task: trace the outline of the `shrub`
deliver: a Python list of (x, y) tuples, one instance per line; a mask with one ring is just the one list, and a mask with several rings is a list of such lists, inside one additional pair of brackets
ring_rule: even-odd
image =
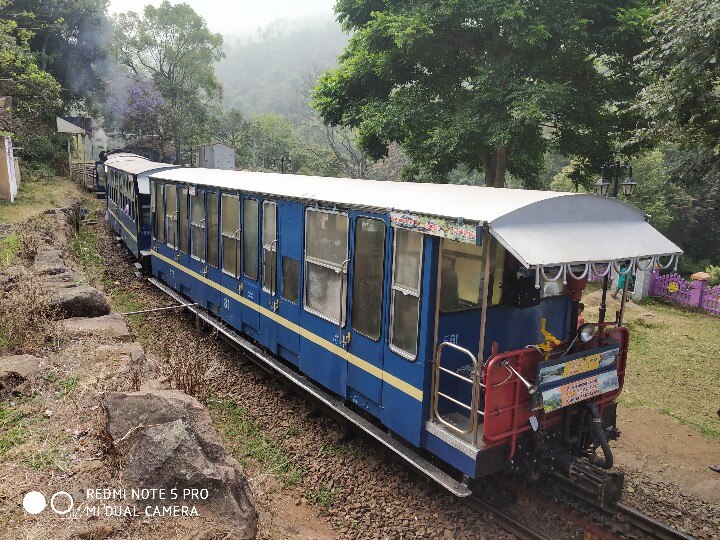
[(715, 286), (720, 285), (720, 265), (711, 265), (706, 267), (704, 271), (708, 273), (711, 277), (708, 283), (709, 286)]
[(56, 311), (51, 305), (47, 290), (37, 278), (32, 277), (23, 280), (9, 291), (0, 295), (0, 349), (5, 349), (14, 354), (19, 354), (35, 352), (42, 348), (50, 338), (56, 337), (57, 333), (56, 316)]

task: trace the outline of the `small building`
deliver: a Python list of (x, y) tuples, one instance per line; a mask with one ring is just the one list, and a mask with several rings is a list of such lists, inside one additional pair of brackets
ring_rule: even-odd
[(198, 154), (197, 167), (207, 168), (231, 170), (235, 169), (235, 149), (222, 143), (212, 143), (198, 146)]
[(18, 191), (20, 180), (20, 173), (18, 161), (14, 154), (12, 139), (8, 136), (0, 138), (0, 199), (13, 203)]

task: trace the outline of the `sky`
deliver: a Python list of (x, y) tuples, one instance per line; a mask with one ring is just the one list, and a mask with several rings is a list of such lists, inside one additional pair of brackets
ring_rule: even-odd
[[(309, 16), (324, 15), (332, 16), (335, 0), (183, 0), (207, 21), (209, 28), (224, 35), (254, 33), (258, 26), (262, 27), (278, 19), (293, 19)], [(110, 13), (117, 13), (132, 11), (142, 11), (143, 7), (148, 4), (159, 5), (162, 0), (110, 0)], [(171, 4), (178, 3), (178, 0), (171, 0)]]

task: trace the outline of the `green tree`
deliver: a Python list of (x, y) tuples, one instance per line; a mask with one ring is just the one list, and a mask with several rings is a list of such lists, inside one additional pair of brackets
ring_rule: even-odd
[(656, 141), (673, 142), (681, 147), (693, 150), (700, 148), (712, 155), (720, 156), (720, 0), (670, 0), (662, 5), (657, 15), (650, 20), (650, 47), (637, 59), (643, 64), (643, 73), (650, 83), (639, 93), (638, 108), (646, 115), (648, 127), (641, 134)]
[(617, 140), (636, 124), (625, 112), (630, 99), (637, 91), (631, 59), (642, 44), (640, 23), (647, 14), (643, 0), (559, 0), (552, 2), (519, 2), (512, 0), (401, 1), (397, 0), (337, 0), (336, 13), (345, 30), (355, 32), (340, 59), (340, 66), (323, 74), (315, 90), (313, 104), (327, 124), (357, 128), (360, 146), (373, 160), (385, 156), (390, 143), (398, 141), (417, 169), (442, 177), (461, 163), (471, 170), (482, 170), (487, 186), (504, 187), (507, 171), (529, 186), (537, 184), (547, 150), (569, 157), (582, 157), (576, 176), (589, 183)]
[(107, 0), (12, 0), (3, 11), (3, 15), (17, 22), (20, 28), (32, 29), (32, 34), (27, 43), (31, 51), (37, 55), (40, 68), (52, 75), (62, 85), (62, 96), (66, 102), (85, 102), (90, 108), (104, 102), (107, 97), (105, 83), (107, 72), (108, 45), (112, 34), (107, 15)]
[(223, 88), (215, 75), (214, 64), (224, 56), (222, 49), (223, 40), (221, 35), (210, 32), (204, 19), (185, 3), (173, 5), (165, 0), (158, 7), (146, 6), (142, 14), (129, 12), (119, 16), (114, 40), (117, 59), (135, 74), (148, 76), (165, 100), (164, 110), (161, 115), (163, 125), (159, 127), (172, 138), (177, 162), (181, 161), (181, 149), (198, 141), (209, 120), (209, 106), (212, 101), (221, 98)]
[[(54, 127), (55, 116), (61, 111), (60, 86), (52, 76), (39, 68), (31, 51), (29, 43), (32, 38), (32, 32), (20, 29), (15, 21), (0, 17), (0, 95), (12, 97), (12, 110), (3, 110), (0, 116), (0, 133), (12, 135), (18, 145), (24, 148), (23, 155), (28, 161), (45, 162), (54, 161), (58, 148)], [(0, 0), (0, 15), (5, 16), (4, 1)]]
[[(648, 21), (650, 30), (647, 50), (637, 57), (647, 84), (638, 95), (636, 110), (646, 116), (635, 142), (654, 143), (663, 149), (663, 171), (655, 174), (669, 180), (662, 183), (663, 194), (655, 195), (653, 203), (658, 208), (664, 196), (665, 208), (670, 217), (668, 228), (662, 230), (684, 249), (688, 260), (720, 262), (720, 0), (670, 0), (661, 4), (658, 13)], [(643, 185), (638, 181), (639, 191)]]

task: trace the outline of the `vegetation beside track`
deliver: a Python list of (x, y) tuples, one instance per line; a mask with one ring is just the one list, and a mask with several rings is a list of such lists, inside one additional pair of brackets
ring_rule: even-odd
[[(717, 358), (720, 353), (720, 318), (698, 311), (684, 308), (654, 299), (648, 298), (637, 304), (631, 302), (627, 304), (625, 319), (630, 331), (630, 348), (624, 389), (620, 399), (622, 405), (635, 409), (644, 407), (657, 410), (691, 427), (712, 440), (720, 441), (720, 422), (716, 412), (720, 406), (720, 363)], [(599, 290), (585, 296), (586, 311), (584, 315), (587, 321), (597, 320), (597, 308), (599, 304)], [(608, 317), (613, 315), (620, 305), (608, 295)]]

